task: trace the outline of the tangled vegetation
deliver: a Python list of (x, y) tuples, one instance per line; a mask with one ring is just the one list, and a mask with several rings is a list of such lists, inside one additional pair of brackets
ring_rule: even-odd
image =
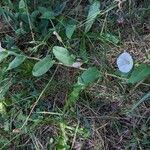
[[(150, 1), (146, 0), (100, 0), (52, 0), (48, 1), (36, 0), (1, 0), (0, 3), (0, 39), (1, 43), (0, 50), (0, 149), (21, 150), (31, 149), (44, 150), (101, 150), (122, 150), (126, 149), (141, 150), (146, 150), (150, 149), (150, 78), (150, 17)], [(125, 64), (128, 68), (124, 70), (124, 66), (119, 67), (117, 61)]]

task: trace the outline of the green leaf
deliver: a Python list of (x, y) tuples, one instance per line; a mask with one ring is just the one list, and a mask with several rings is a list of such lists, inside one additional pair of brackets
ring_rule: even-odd
[(85, 24), (85, 32), (87, 33), (91, 28), (97, 16), (100, 12), (100, 2), (99, 1), (95, 1), (90, 7), (87, 18), (87, 20)]
[(76, 28), (76, 24), (74, 23), (68, 23), (66, 26), (66, 35), (70, 40)]
[(41, 18), (46, 19), (50, 20), (48, 19), (54, 19), (55, 18), (54, 15), (55, 15), (54, 12), (50, 11), (45, 11), (47, 12), (44, 12), (42, 16), (41, 17)]
[(0, 63), (7, 57), (8, 57), (9, 54), (7, 53), (9, 52), (3, 51), (1, 52), (0, 53)]
[(57, 46), (54, 46), (53, 48), (53, 52), (56, 58), (62, 63), (67, 66), (69, 66), (73, 64), (74, 62), (74, 58), (75, 60), (74, 56), (70, 55), (68, 50), (65, 48)]
[(19, 5), (19, 10), (24, 11), (26, 11), (26, 5), (24, 0), (20, 0)]
[(139, 65), (139, 66), (135, 68), (130, 77), (128, 81), (128, 83), (132, 83), (133, 84), (142, 80), (145, 79), (145, 78), (150, 76), (150, 65), (144, 64), (143, 64)]
[(78, 82), (79, 86), (80, 84), (84, 86), (87, 86), (92, 83), (97, 79), (98, 79), (99, 76), (100, 78), (100, 72), (96, 69), (98, 68), (92, 67), (83, 72), (81, 76), (79, 77), (78, 78)]
[(15, 68), (22, 64), (26, 58), (26, 56), (21, 55), (17, 55), (19, 56), (16, 56), (14, 60), (10, 63), (7, 69), (8, 70), (14, 69)]
[(37, 76), (36, 77), (40, 76), (44, 74), (53, 66), (54, 62), (49, 55), (47, 56), (35, 64), (32, 71), (33, 76)]

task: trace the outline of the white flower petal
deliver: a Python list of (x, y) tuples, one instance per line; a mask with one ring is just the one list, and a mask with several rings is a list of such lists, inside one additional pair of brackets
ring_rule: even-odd
[(120, 71), (124, 73), (127, 73), (131, 71), (133, 67), (133, 59), (131, 55), (129, 53), (125, 52), (121, 54), (120, 54), (118, 58), (117, 59), (117, 65)]

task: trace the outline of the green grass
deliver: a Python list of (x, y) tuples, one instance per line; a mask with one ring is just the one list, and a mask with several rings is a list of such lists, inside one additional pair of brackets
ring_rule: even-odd
[[(66, 1), (49, 1), (35, 0), (31, 1), (23, 0), (1, 0), (0, 15), (1, 20), (0, 25), (0, 40), (5, 51), (0, 53), (0, 149), (30, 149), (65, 150), (69, 149), (76, 150), (107, 150), (133, 149), (146, 150), (150, 149), (150, 137), (149, 133), (150, 119), (149, 115), (150, 111), (149, 95), (150, 83), (149, 28), (149, 19), (148, 17), (150, 13), (149, 2), (145, 0), (143, 1), (134, 0), (122, 2), (120, 10), (117, 2), (106, 0), (99, 1), (89, 0), (74, 1), (70, 0)], [(128, 74), (122, 74), (118, 69), (116, 63), (117, 56), (125, 50), (130, 53), (134, 59), (134, 69)], [(121, 25), (117, 20), (123, 19)]]

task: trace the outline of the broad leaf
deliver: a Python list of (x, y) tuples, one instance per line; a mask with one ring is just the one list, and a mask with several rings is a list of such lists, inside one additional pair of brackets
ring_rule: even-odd
[(95, 1), (90, 7), (88, 14), (86, 23), (85, 24), (85, 32), (87, 33), (91, 28), (96, 18), (100, 11), (100, 2), (99, 1)]
[(92, 83), (97, 79), (98, 79), (99, 76), (100, 78), (100, 72), (96, 69), (98, 68), (92, 67), (90, 68), (82, 73), (82, 75), (78, 78), (78, 82), (79, 86), (80, 84), (84, 86), (86, 86)]
[(75, 60), (74, 56), (70, 55), (68, 50), (65, 48), (57, 46), (54, 46), (53, 48), (53, 52), (56, 58), (62, 63), (67, 66), (69, 66), (73, 64), (74, 62), (74, 58)]
[(146, 77), (150, 77), (150, 65), (144, 64), (139, 65), (137, 68), (135, 68), (130, 77), (128, 81), (128, 83), (132, 83), (133, 84), (142, 80), (146, 78)]
[(26, 57), (22, 55), (17, 55), (19, 56), (16, 56), (14, 60), (10, 63), (7, 69), (8, 70), (14, 69), (15, 68), (22, 64), (26, 58)]
[(0, 53), (0, 62), (4, 61), (2, 60), (4, 59), (9, 55), (8, 52), (4, 51), (3, 51), (1, 52)]
[(49, 55), (47, 56), (38, 62), (37, 62), (33, 68), (32, 73), (33, 75), (38, 77), (39, 76), (43, 75), (44, 74), (52, 67), (54, 62)]
[(76, 24), (72, 22), (73, 23), (68, 23), (66, 26), (66, 35), (70, 40), (76, 28)]

